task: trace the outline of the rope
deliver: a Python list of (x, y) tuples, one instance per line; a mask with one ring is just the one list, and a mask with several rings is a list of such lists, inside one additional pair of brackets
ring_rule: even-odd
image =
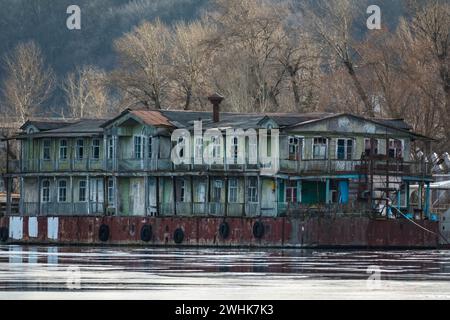
[(405, 218), (409, 221), (413, 223), (413, 224), (426, 231), (434, 235), (439, 236), (448, 244), (450, 244), (450, 243), (440, 232), (438, 233), (432, 231), (420, 225), (402, 213), (399, 209), (395, 207), (390, 207), (396, 209), (398, 213), (399, 213)]

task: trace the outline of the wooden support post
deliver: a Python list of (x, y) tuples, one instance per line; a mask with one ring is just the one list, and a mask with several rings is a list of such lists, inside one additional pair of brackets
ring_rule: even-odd
[(224, 177), (225, 196), (224, 203), (224, 216), (226, 217), (228, 214), (228, 197), (229, 189), (228, 191), (229, 184), (228, 177)]
[(74, 189), (73, 180), (73, 176), (70, 176), (69, 178), (70, 194), (71, 200), (70, 198), (71, 210), (71, 214), (75, 213), (74, 206)]
[(90, 178), (88, 174), (86, 178), (87, 190), (87, 213), (90, 214), (91, 212), (91, 197)]
[(257, 188), (258, 206), (259, 215), (261, 218), (262, 214), (262, 210), (261, 206), (262, 200), (261, 202), (262, 188), (262, 180), (259, 174), (258, 173), (257, 180)]
[(194, 178), (192, 175), (190, 178), (190, 192), (191, 208), (191, 215), (194, 215)]
[(243, 217), (246, 216), (247, 210), (246, 211), (247, 203), (248, 192), (247, 187), (247, 176), (244, 176), (244, 202), (243, 206), (242, 215)]
[(160, 214), (160, 177), (158, 176), (156, 176), (156, 212), (157, 210), (156, 215), (159, 216)]
[(177, 215), (176, 200), (177, 202), (176, 187), (176, 178), (174, 175), (172, 178), (173, 195), (173, 201), (174, 207), (173, 209), (175, 217)]

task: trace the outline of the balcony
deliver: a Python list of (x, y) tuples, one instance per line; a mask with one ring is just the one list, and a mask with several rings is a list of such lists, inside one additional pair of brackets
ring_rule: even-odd
[(285, 160), (280, 160), (280, 172), (293, 173), (304, 175), (325, 174), (349, 174), (353, 173), (368, 174), (372, 172), (373, 174), (386, 175), (386, 174), (404, 176), (402, 175), (421, 176), (427, 176), (431, 175), (431, 165), (426, 162), (407, 162), (395, 159), (385, 160), (374, 160), (370, 161), (360, 160), (301, 160), (297, 161)]
[(50, 172), (60, 171), (61, 172), (86, 172), (99, 171), (103, 170), (103, 160), (99, 159), (83, 159), (52, 160), (33, 159), (31, 160), (10, 160), (8, 164), (8, 173), (27, 173)]
[(41, 215), (42, 216), (54, 215), (59, 216), (77, 215), (98, 214), (103, 214), (104, 204), (101, 202), (73, 202), (75, 203), (67, 202), (60, 202), (56, 203), (52, 202), (46, 203), (28, 202), (24, 202), (20, 208), (20, 212), (22, 215), (29, 216)]

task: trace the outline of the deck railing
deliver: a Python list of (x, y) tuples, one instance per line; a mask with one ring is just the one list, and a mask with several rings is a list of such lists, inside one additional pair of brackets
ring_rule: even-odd
[(40, 216), (57, 215), (59, 216), (72, 215), (104, 214), (104, 203), (100, 202), (57, 202), (40, 203), (36, 202), (23, 202), (20, 206), (20, 214), (27, 216), (42, 215)]

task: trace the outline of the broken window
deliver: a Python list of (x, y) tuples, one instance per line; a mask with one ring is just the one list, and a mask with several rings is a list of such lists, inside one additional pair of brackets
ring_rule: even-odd
[(68, 141), (65, 139), (63, 139), (58, 142), (60, 142), (59, 151), (59, 156), (60, 160), (65, 160), (67, 159), (68, 149)]
[(67, 200), (67, 181), (65, 180), (59, 180), (58, 185), (58, 202), (66, 202)]
[(351, 160), (353, 157), (353, 140), (351, 139), (337, 139), (337, 159), (340, 160)]
[(236, 178), (231, 178), (229, 181), (229, 202), (232, 203), (237, 203), (238, 201), (238, 182)]
[(327, 139), (322, 137), (317, 137), (313, 139), (313, 159), (326, 159), (327, 147)]
[(394, 158), (402, 158), (403, 156), (403, 142), (402, 140), (394, 139), (390, 139), (389, 142), (389, 157)]
[(78, 159), (80, 160), (84, 158), (84, 140), (82, 139), (77, 139), (76, 144), (76, 159)]
[[(378, 139), (372, 139), (366, 138), (365, 141), (365, 155), (368, 156), (372, 155), (371, 152), (372, 148), (374, 149), (373, 155), (377, 155), (378, 153)], [(373, 146), (372, 146), (372, 142), (373, 142)]]
[(86, 180), (80, 180), (79, 183), (79, 191), (78, 198), (79, 202), (85, 202), (86, 200), (86, 184), (87, 186)]
[(100, 158), (100, 140), (98, 139), (93, 139), (92, 142), (92, 159), (97, 160)]
[(289, 156), (289, 160), (298, 160), (301, 158), (300, 155), (301, 147), (300, 149), (301, 143), (301, 139), (297, 137), (292, 137), (292, 136), (288, 138), (288, 144)]
[(47, 203), (50, 202), (50, 181), (48, 180), (43, 180), (42, 183), (42, 196), (41, 198), (43, 203)]
[(49, 139), (45, 139), (44, 141), (43, 139), (43, 160), (50, 160), (51, 158), (50, 154), (51, 146), (51, 141)]
[(248, 202), (253, 203), (257, 203), (258, 201), (258, 181), (256, 177), (249, 177), (248, 180)]

